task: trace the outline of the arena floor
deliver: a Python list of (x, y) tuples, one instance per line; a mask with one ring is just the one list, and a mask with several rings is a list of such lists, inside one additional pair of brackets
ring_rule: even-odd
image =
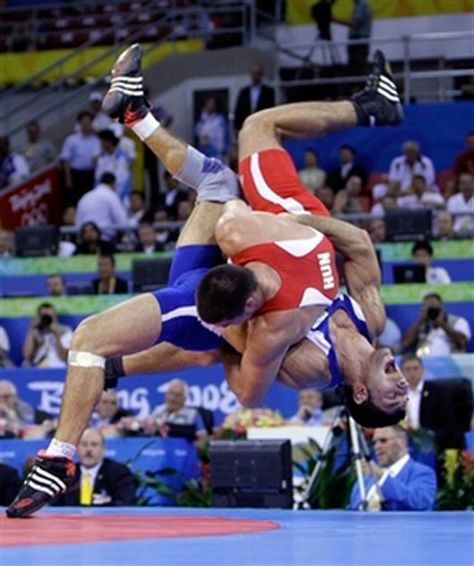
[(411, 513), (364, 513), (340, 511), (295, 511), (283, 510), (132, 508), (79, 510), (50, 508), (27, 520), (8, 520), (1, 511), (0, 524), (0, 565), (127, 565), (155, 564), (160, 566), (195, 565), (239, 566), (244, 565), (285, 565), (416, 564), (465, 565), (474, 563), (474, 513), (461, 512)]

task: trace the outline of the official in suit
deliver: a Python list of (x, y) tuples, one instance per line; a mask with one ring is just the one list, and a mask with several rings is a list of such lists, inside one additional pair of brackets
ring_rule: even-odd
[[(373, 440), (375, 453), (377, 462), (363, 463), (364, 482), (366, 487), (369, 510), (376, 511), (414, 510), (419, 511), (433, 509), (436, 497), (437, 484), (435, 471), (431, 467), (413, 460), (410, 456), (407, 448), (408, 444), (407, 435), (403, 428), (399, 425), (375, 429)], [(361, 508), (361, 497), (357, 481), (353, 486), (349, 509), (356, 510)]]
[(0, 463), (0, 505), (5, 506), (9, 505), (17, 494), (21, 486), (21, 481), (17, 472), (16, 469), (6, 464)]
[(78, 446), (79, 464), (76, 471), (78, 482), (77, 488), (60, 496), (55, 500), (54, 505), (67, 506), (75, 506), (79, 505), (88, 506), (128, 506), (136, 504), (136, 487), (133, 475), (127, 466), (110, 459), (104, 457), (105, 448), (104, 437), (97, 429), (87, 428), (83, 434)]
[(100, 255), (98, 259), (98, 271), (99, 277), (92, 281), (93, 294), (124, 294), (128, 293), (128, 282), (115, 275), (115, 259), (113, 255)]
[(327, 178), (327, 183), (334, 193), (336, 193), (345, 188), (349, 178), (353, 176), (357, 176), (361, 178), (363, 187), (365, 187), (367, 176), (366, 171), (355, 163), (355, 151), (353, 147), (347, 144), (344, 144), (339, 147), (339, 166), (330, 171)]
[(264, 73), (261, 65), (255, 64), (251, 69), (250, 73), (251, 81), (250, 85), (240, 90), (234, 111), (234, 129), (236, 136), (242, 127), (245, 120), (249, 115), (257, 111), (275, 106), (275, 92), (273, 88), (263, 83), (263, 77)]
[(424, 369), (422, 360), (414, 354), (406, 354), (402, 359), (401, 368), (409, 384), (409, 402), (407, 408), (407, 417), (409, 426), (413, 429), (423, 428), (434, 431), (438, 450), (442, 450), (451, 448), (460, 449), (465, 447), (464, 435), (470, 428), (473, 409), (473, 399), (472, 388), (470, 380), (465, 378), (454, 378), (424, 381)]

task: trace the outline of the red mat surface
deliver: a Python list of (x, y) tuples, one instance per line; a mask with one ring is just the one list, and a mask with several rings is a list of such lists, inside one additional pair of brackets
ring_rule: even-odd
[(9, 519), (0, 516), (0, 547), (67, 544), (165, 538), (209, 536), (254, 533), (279, 529), (279, 524), (273, 521), (257, 520), (228, 519), (220, 517), (176, 516), (145, 516), (123, 515), (103, 516), (81, 515), (45, 515), (24, 519)]

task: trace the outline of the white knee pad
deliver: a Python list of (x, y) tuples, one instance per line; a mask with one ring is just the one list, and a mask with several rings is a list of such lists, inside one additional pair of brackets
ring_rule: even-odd
[(85, 368), (92, 368), (94, 367), (104, 369), (106, 360), (102, 357), (89, 352), (79, 351), (69, 351), (68, 356), (68, 364), (69, 366)]

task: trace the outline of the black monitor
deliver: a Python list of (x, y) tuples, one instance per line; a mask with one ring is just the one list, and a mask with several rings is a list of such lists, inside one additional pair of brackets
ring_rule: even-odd
[(393, 267), (394, 283), (426, 283), (426, 271), (424, 266), (415, 264), (400, 264), (398, 265), (394, 265)]
[(387, 213), (385, 217), (386, 232), (388, 241), (409, 241), (425, 239), (430, 239), (432, 228), (432, 214), (431, 210), (399, 210), (399, 211)]
[(132, 270), (133, 292), (147, 292), (155, 290), (166, 285), (167, 283), (172, 259), (171, 257), (155, 257), (150, 259), (138, 259), (133, 261), (132, 266)]
[(58, 227), (45, 225), (43, 226), (21, 227), (16, 229), (14, 234), (16, 255), (19, 257), (35, 257), (56, 255), (58, 251)]
[(238, 440), (236, 441), (211, 441), (210, 453), (211, 469), (211, 486), (213, 507), (222, 507), (293, 508), (292, 462), (291, 445), (289, 440)]

